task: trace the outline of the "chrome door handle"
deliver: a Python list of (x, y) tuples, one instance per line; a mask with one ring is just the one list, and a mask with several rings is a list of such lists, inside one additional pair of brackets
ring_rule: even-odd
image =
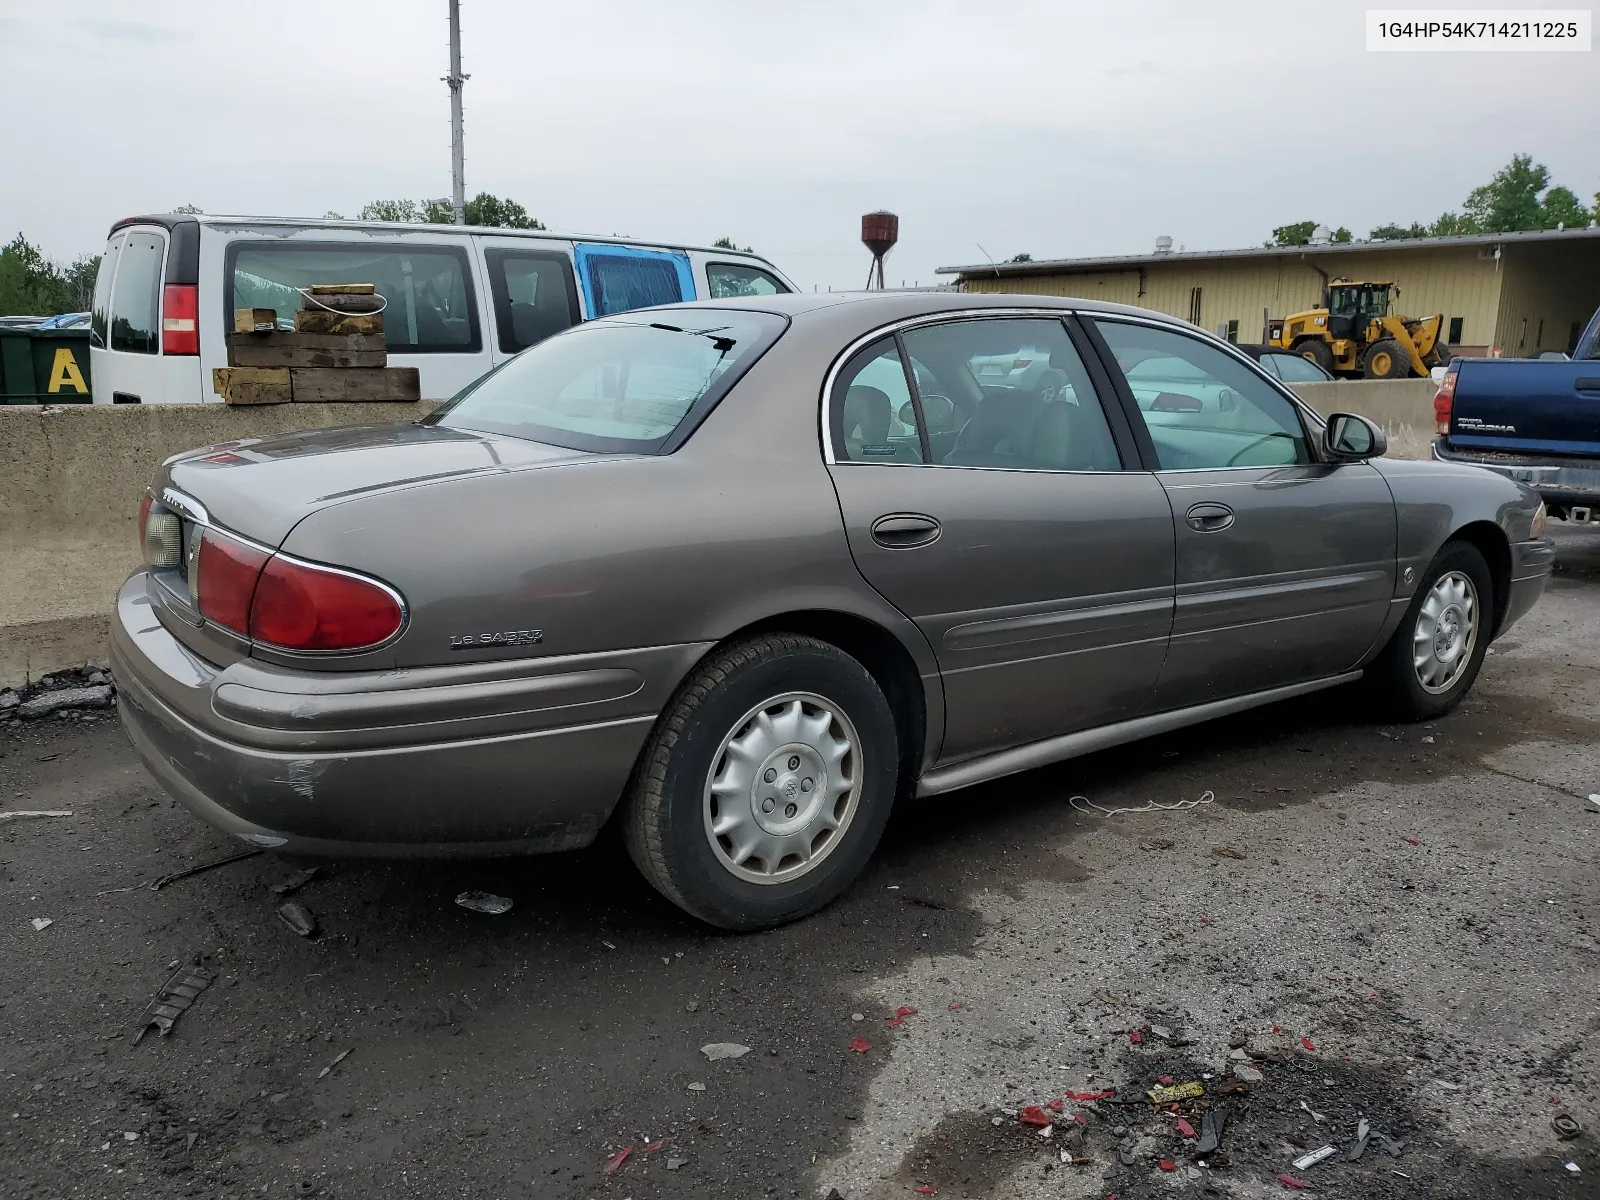
[(1188, 526), (1201, 533), (1223, 531), (1234, 523), (1235, 515), (1232, 509), (1225, 505), (1213, 502), (1202, 502), (1191, 506), (1187, 511), (1186, 518)]
[(873, 523), (871, 530), (874, 541), (881, 546), (893, 549), (914, 548), (930, 544), (940, 536), (942, 528), (937, 520), (921, 514), (898, 513), (881, 516)]

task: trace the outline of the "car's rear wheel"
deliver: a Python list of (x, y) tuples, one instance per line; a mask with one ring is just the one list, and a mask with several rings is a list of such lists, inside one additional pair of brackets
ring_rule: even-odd
[(659, 722), (641, 757), (624, 813), (624, 834), (630, 855), (652, 885), (686, 911), (715, 926), (743, 930), (772, 926), (807, 915), (836, 898), (861, 871), (881, 836), (896, 791), (899, 757), (894, 718), (882, 691), (864, 666), (836, 647), (813, 638), (779, 632), (720, 648), (684, 684)]
[(1422, 720), (1440, 716), (1455, 707), (1471, 687), (1481, 667), (1493, 630), (1494, 596), (1491, 576), (1481, 551), (1465, 541), (1448, 542), (1426, 571), (1402, 622), (1384, 651), (1369, 669), (1369, 679), (1380, 689), (1393, 715), (1405, 720)]

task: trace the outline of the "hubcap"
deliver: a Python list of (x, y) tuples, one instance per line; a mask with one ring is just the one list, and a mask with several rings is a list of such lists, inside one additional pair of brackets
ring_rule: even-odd
[(787, 693), (749, 709), (724, 739), (714, 758), (704, 790), (704, 827), (714, 853), (725, 868), (745, 881), (767, 884), (788, 882), (814, 869), (842, 839), (859, 805), (861, 772), (860, 740), (850, 720), (832, 702), (812, 693)]
[(1413, 638), (1413, 660), (1418, 681), (1425, 691), (1436, 694), (1448, 691), (1459, 679), (1471, 660), (1476, 642), (1478, 598), (1472, 580), (1461, 572), (1452, 571), (1439, 578), (1429, 591), (1419, 612)]

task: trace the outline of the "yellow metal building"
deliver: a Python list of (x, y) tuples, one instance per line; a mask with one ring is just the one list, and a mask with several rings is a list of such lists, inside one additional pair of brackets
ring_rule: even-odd
[(1278, 318), (1318, 306), (1326, 279), (1394, 280), (1402, 290), (1392, 310), (1414, 318), (1443, 313), (1446, 339), (1455, 354), (1521, 357), (1549, 350), (1570, 351), (1587, 320), (1600, 304), (1600, 227), (1473, 236), (1217, 251), (1160, 251), (1143, 255), (941, 267), (938, 274), (956, 275), (963, 291), (1080, 297), (1135, 305), (1180, 317), (1237, 342), (1264, 342), (1264, 316)]

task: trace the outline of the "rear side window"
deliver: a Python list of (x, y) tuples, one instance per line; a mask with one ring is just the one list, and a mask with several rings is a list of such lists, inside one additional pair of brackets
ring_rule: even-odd
[(676, 303), (695, 297), (688, 256), (672, 252), (580, 244), (575, 250), (592, 317), (609, 315), (641, 308)]
[(783, 318), (769, 314), (708, 309), (661, 313), (658, 320), (616, 318), (586, 323), (540, 343), (478, 380), (432, 420), (445, 427), (500, 433), (584, 451), (652, 453), (678, 444), (787, 325)]
[(91, 344), (104, 349), (108, 345), (109, 317), (112, 283), (124, 236), (120, 233), (110, 239), (102, 256), (96, 279), (91, 307)]
[(580, 319), (570, 262), (565, 254), (557, 252), (529, 252), (490, 248), (486, 253), (499, 347), (505, 353), (516, 353), (578, 323)]
[(127, 233), (119, 254), (110, 309), (110, 350), (157, 355), (160, 347), (160, 299), (165, 240), (160, 234), (135, 230)]
[(439, 246), (268, 245), (245, 241), (230, 248), (227, 328), (231, 329), (233, 308), (274, 308), (280, 330), (294, 328), (294, 312), (301, 307), (301, 288), (316, 284), (373, 283), (386, 302), (383, 325), (388, 349), (393, 353), (474, 353), (482, 346), (464, 247)]
[(710, 297), (714, 299), (782, 294), (791, 290), (769, 272), (750, 265), (721, 262), (707, 263), (706, 268)]
[(923, 463), (921, 430), (901, 357), (893, 337), (885, 337), (861, 350), (849, 360), (839, 374), (830, 400), (829, 413), (835, 456), (838, 461), (877, 463)]

